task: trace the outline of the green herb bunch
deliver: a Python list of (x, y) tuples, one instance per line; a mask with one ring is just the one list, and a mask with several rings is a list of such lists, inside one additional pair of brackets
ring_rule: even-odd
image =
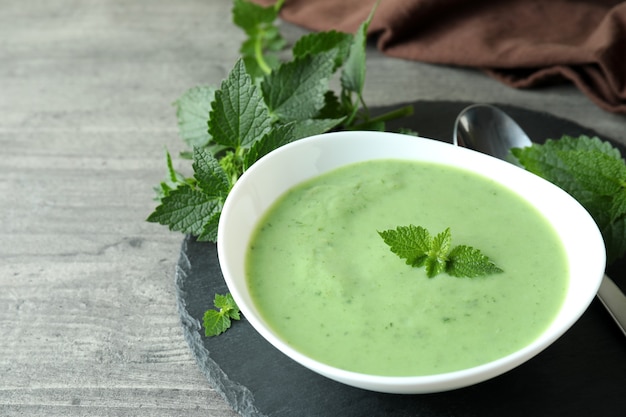
[(549, 139), (542, 145), (534, 144), (530, 147), (511, 150), (525, 168), (560, 187), (577, 200), (591, 214), (601, 231), (607, 251), (607, 262), (611, 263), (626, 253), (626, 165), (618, 149), (596, 137), (581, 136), (575, 137), (564, 135), (559, 140)]
[[(313, 33), (303, 36), (291, 47), (291, 60), (281, 61), (280, 54), (285, 52), (286, 43), (275, 24), (283, 1), (278, 1), (274, 6), (264, 7), (242, 0), (234, 0), (233, 15), (234, 23), (245, 31), (247, 37), (240, 49), (241, 56), (219, 88), (211, 86), (198, 86), (187, 91), (175, 102), (180, 134), (192, 150), (182, 155), (193, 160), (193, 177), (187, 178), (174, 170), (171, 155), (167, 154), (168, 179), (157, 188), (157, 197), (159, 204), (147, 220), (165, 225), (171, 229), (195, 236), (201, 241), (216, 241), (219, 219), (224, 202), (230, 190), (243, 172), (262, 156), (283, 145), (298, 139), (336, 129), (385, 130), (385, 120), (412, 114), (412, 106), (403, 107), (379, 117), (371, 117), (363, 98), (366, 69), (366, 33), (374, 11), (353, 35), (334, 31)], [(335, 74), (339, 76), (340, 92), (336, 92), (329, 88), (329, 83)]]

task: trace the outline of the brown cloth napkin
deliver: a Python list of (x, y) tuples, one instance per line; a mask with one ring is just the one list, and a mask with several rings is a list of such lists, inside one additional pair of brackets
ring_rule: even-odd
[[(573, 83), (595, 103), (607, 111), (626, 114), (626, 2), (611, 0), (381, 0), (369, 29), (369, 34), (377, 36), (377, 47), (389, 56), (438, 64), (479, 68), (499, 81), (516, 88), (527, 88), (569, 81)], [(336, 30), (353, 33), (369, 14), (376, 0), (286, 0), (281, 13), (282, 19), (315, 31)], [(273, 4), (276, 0), (252, 0), (261, 5)]]

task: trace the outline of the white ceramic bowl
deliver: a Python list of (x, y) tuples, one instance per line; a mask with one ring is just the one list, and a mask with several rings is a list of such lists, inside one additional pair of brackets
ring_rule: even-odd
[[(601, 234), (592, 218), (579, 203), (559, 188), (537, 176), (503, 161), (469, 150), (438, 141), (398, 134), (375, 132), (340, 132), (320, 135), (300, 140), (284, 146), (262, 158), (243, 174), (230, 193), (223, 208), (218, 231), (218, 252), (221, 268), (228, 287), (246, 319), (270, 343), (289, 357), (306, 367), (331, 379), (353, 386), (375, 391), (393, 393), (425, 393), (451, 390), (480, 382), (501, 374), (525, 362), (546, 348), (571, 327), (589, 306), (598, 289), (605, 267), (605, 249)], [(244, 261), (251, 233), (260, 217), (281, 194), (298, 183), (344, 165), (367, 160), (389, 158), (430, 161), (457, 166), (495, 179), (503, 185), (516, 191), (539, 209), (555, 228), (565, 247), (570, 269), (569, 284), (563, 304), (553, 321), (539, 337), (527, 346), (501, 359), (468, 369), (436, 375), (399, 377), (369, 375), (342, 370), (316, 361), (289, 346), (263, 321), (249, 294), (244, 271)]]

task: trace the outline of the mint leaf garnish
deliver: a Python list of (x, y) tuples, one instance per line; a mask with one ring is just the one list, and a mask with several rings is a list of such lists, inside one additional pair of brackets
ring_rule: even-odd
[(451, 248), (451, 233), (449, 228), (432, 238), (427, 229), (420, 226), (408, 225), (410, 226), (400, 226), (395, 229), (378, 232), (392, 252), (405, 260), (407, 264), (416, 267), (425, 266), (427, 276), (431, 278), (443, 272), (456, 277), (476, 277), (501, 272), (503, 271), (478, 250), (468, 246), (462, 245)]
[(391, 251), (406, 261), (408, 265), (419, 267), (423, 266), (432, 245), (432, 239), (428, 231), (424, 228), (418, 226), (411, 225), (407, 226), (399, 226), (394, 230), (390, 230), (379, 232), (379, 234), (387, 244), (391, 247)]
[(521, 149), (514, 149), (513, 153), (527, 170), (536, 174), (562, 188), (583, 205), (595, 220), (602, 234), (607, 250), (607, 262), (611, 263), (626, 253), (626, 165), (619, 151), (609, 143), (598, 138), (583, 135), (578, 137), (564, 136), (558, 140), (548, 139), (543, 145), (537, 144)]
[(224, 332), (231, 327), (231, 320), (240, 320), (240, 311), (231, 294), (222, 295), (216, 294), (214, 298), (214, 306), (220, 310), (210, 309), (205, 312), (203, 318), (203, 322), (205, 330), (205, 336), (209, 337), (216, 336)]
[(448, 254), (451, 244), (451, 235), (448, 227), (445, 231), (438, 234), (432, 239), (430, 250), (428, 251), (428, 255), (425, 261), (425, 266), (428, 277), (433, 277), (445, 271), (448, 258)]

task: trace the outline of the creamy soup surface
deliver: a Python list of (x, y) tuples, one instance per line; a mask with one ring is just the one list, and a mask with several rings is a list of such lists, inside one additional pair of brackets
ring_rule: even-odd
[[(534, 340), (550, 323), (564, 299), (568, 273), (563, 245), (546, 219), (524, 199), (494, 181), (464, 170), (439, 164), (394, 160), (374, 160), (343, 167), (297, 185), (280, 198), (261, 219), (251, 241), (246, 258), (247, 281), (256, 306), (275, 332), (292, 347), (322, 362), (351, 371), (388, 376), (425, 375), (459, 370), (488, 362), (513, 352)], [(411, 267), (390, 251), (377, 232), (411, 224), (424, 227), (434, 235), (450, 227), (453, 246), (464, 244), (478, 248), (505, 272), (476, 278), (457, 278), (442, 274), (428, 279), (423, 268)]]

